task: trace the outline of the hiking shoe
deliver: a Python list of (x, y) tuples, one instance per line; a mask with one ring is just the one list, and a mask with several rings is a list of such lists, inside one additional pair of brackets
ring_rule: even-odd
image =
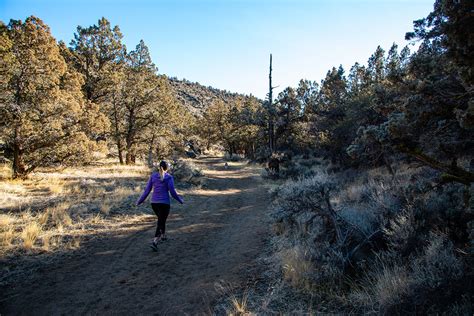
[(167, 237), (163, 237), (162, 236), (161, 241), (166, 241), (169, 239)]
[(153, 251), (158, 252), (158, 248), (156, 243), (154, 242), (152, 242), (150, 246), (151, 247)]

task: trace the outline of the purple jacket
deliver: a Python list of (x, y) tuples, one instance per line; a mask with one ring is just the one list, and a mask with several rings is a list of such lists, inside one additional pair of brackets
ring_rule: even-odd
[(153, 187), (153, 192), (151, 198), (151, 203), (159, 203), (170, 204), (170, 197), (168, 192), (170, 192), (174, 199), (176, 199), (179, 203), (183, 204), (183, 199), (175, 192), (173, 177), (167, 173), (164, 174), (164, 178), (162, 182), (159, 172), (153, 172), (149, 179), (149, 180), (141, 197), (138, 199), (137, 204), (138, 205), (144, 202)]

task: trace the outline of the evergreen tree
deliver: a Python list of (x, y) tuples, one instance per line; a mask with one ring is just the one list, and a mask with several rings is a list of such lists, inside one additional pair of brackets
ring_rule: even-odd
[(2, 102), (0, 112), (2, 119), (1, 129), (4, 140), (13, 153), (13, 177), (23, 177), (38, 167), (61, 163), (87, 161), (88, 155), (96, 144), (87, 137), (86, 131), (98, 133), (108, 128), (107, 122), (94, 106), (83, 99), (81, 91), (82, 77), (67, 65), (54, 38), (51, 36), (49, 28), (38, 18), (30, 16), (24, 22), (12, 20), (7, 27), (1, 26), (2, 81), (1, 90)]
[[(125, 139), (126, 159), (126, 164), (131, 164), (135, 163), (136, 155), (143, 151), (142, 144), (148, 144), (147, 149), (149, 152), (157, 138), (169, 136), (173, 134), (173, 130), (181, 124), (185, 124), (185, 118), (176, 100), (172, 95), (166, 77), (156, 75), (157, 69), (151, 59), (148, 48), (142, 40), (136, 47), (136, 48), (127, 55), (124, 80), (120, 92), (120, 105), (123, 109), (124, 116), (123, 133)], [(151, 135), (151, 141), (148, 140)]]
[(368, 65), (367, 70), (369, 78), (372, 82), (379, 83), (385, 78), (385, 58), (384, 56), (385, 52), (379, 45), (376, 50), (369, 59), (368, 61)]
[(99, 104), (105, 101), (108, 101), (107, 97), (114, 87), (115, 82), (113, 79), (114, 73), (118, 71), (125, 55), (126, 51), (125, 47), (122, 42), (122, 35), (118, 26), (111, 28), (110, 22), (103, 17), (96, 24), (86, 28), (78, 26), (74, 38), (70, 43), (70, 47), (73, 53), (68, 61), (72, 63), (77, 70), (85, 76), (85, 82), (83, 88), (86, 99)]

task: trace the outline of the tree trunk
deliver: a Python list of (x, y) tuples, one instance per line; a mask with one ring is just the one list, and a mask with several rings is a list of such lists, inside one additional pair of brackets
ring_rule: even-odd
[(120, 132), (119, 125), (118, 109), (117, 106), (115, 99), (113, 102), (114, 112), (114, 121), (115, 137), (117, 145), (119, 160), (120, 164), (124, 164), (123, 157), (123, 150)]
[(120, 164), (124, 165), (123, 155), (122, 146), (120, 141), (117, 142), (118, 152), (119, 160)]
[(134, 157), (133, 159), (134, 155), (129, 151), (128, 150), (126, 154), (126, 158), (125, 162), (127, 165), (131, 165), (134, 164)]
[(268, 125), (269, 131), (268, 130), (269, 136), (269, 149), (272, 154), (275, 150), (275, 146), (274, 125), (274, 119), (273, 98), (273, 91), (274, 87), (272, 85), (272, 54), (270, 54), (270, 58), (269, 77), (269, 95), (268, 93), (269, 98), (268, 102), (269, 123)]
[(20, 148), (17, 144), (14, 145), (13, 154), (14, 154), (13, 161), (13, 178), (22, 178), (26, 176), (26, 168), (24, 164), (23, 159), (22, 152)]
[(135, 154), (132, 149), (134, 144), (135, 124), (135, 114), (133, 108), (129, 110), (128, 126), (126, 138), (126, 145), (127, 149), (126, 160), (126, 164), (134, 164), (135, 162)]
[(150, 146), (148, 152), (148, 165), (150, 168), (153, 167), (153, 151), (152, 146)]
[(127, 139), (126, 150), (127, 150), (125, 163), (128, 165), (131, 165), (135, 163), (135, 153), (134, 151), (132, 142), (128, 142), (130, 141)]
[(13, 153), (13, 178), (18, 178), (27, 176), (26, 175), (26, 168), (24, 164), (23, 157), (23, 152), (19, 143), (18, 138), (18, 128), (15, 128), (14, 134)]
[(150, 168), (153, 167), (153, 148), (155, 139), (155, 135), (153, 132), (152, 138), (149, 144), (148, 153), (148, 165)]

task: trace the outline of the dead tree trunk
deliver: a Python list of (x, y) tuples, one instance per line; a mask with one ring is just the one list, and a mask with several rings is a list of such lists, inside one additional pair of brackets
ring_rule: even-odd
[(269, 85), (268, 102), (269, 124), (269, 148), (271, 153), (273, 153), (275, 149), (274, 125), (274, 120), (273, 99), (273, 91), (274, 87), (272, 87), (272, 54), (270, 54), (270, 58), (269, 77)]

